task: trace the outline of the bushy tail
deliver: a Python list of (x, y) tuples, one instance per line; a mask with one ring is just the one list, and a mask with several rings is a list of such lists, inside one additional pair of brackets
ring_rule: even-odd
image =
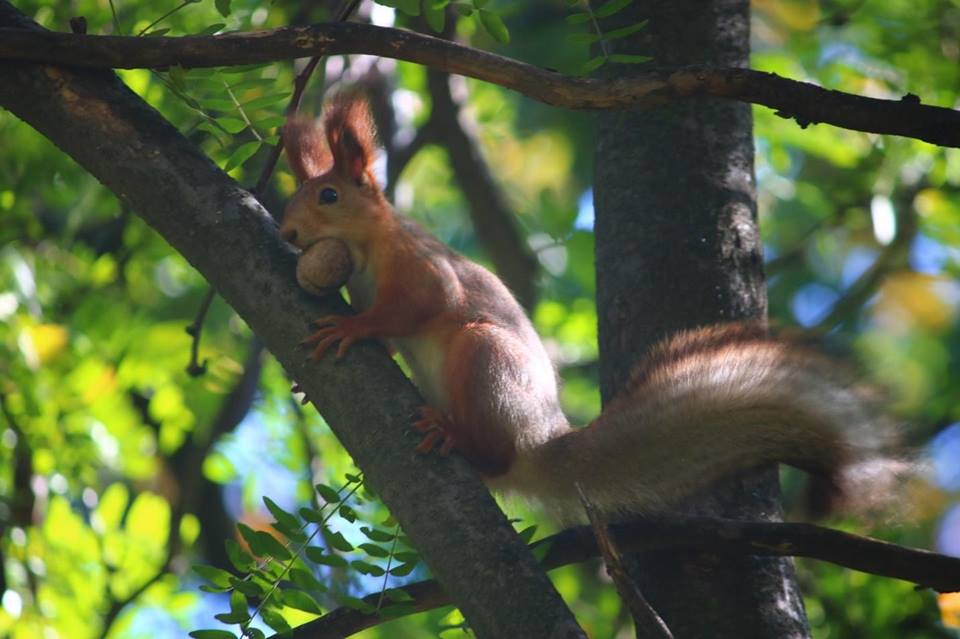
[(661, 509), (736, 471), (771, 462), (784, 462), (834, 481), (845, 467), (867, 458), (891, 442), (893, 430), (864, 392), (855, 387), (835, 362), (798, 346), (768, 338), (758, 326), (728, 325), (681, 333), (658, 345), (638, 367), (626, 391), (586, 428), (572, 429), (520, 456), (513, 483), (518, 492), (531, 492), (560, 518), (569, 519), (582, 510), (573, 483), (579, 481), (589, 499), (603, 512), (648, 512)]

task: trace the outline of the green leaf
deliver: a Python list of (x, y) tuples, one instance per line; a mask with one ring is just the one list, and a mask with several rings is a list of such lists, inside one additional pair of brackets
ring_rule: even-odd
[(316, 484), (315, 487), (319, 495), (323, 498), (326, 503), (340, 503), (340, 498), (339, 493), (330, 486), (323, 484)]
[(227, 539), (225, 543), (226, 551), (229, 559), (234, 566), (241, 572), (247, 572), (256, 565), (256, 561), (233, 539)]
[(201, 30), (196, 32), (191, 35), (198, 36), (207, 36), (212, 35), (224, 28), (227, 25), (224, 23), (215, 23), (208, 26)]
[(349, 552), (354, 549), (353, 545), (339, 532), (330, 531), (325, 529), (322, 533), (325, 541), (329, 547), (330, 547), (343, 552)]
[(242, 523), (238, 523), (237, 527), (243, 537), (247, 542), (252, 552), (258, 556), (269, 556), (277, 559), (283, 561), (290, 559), (292, 555), (277, 539), (268, 533), (263, 531), (256, 531)]
[[(239, 133), (247, 128), (247, 122), (239, 118), (235, 118), (226, 116), (216, 118), (216, 120), (228, 133), (233, 134)], [(217, 483), (226, 483), (218, 481)], [(220, 458), (225, 459), (221, 455)]]
[(390, 569), (389, 573), (394, 576), (400, 576), (400, 577), (409, 575), (416, 568), (416, 564), (410, 563), (397, 566)]
[(185, 90), (185, 81), (186, 73), (183, 67), (179, 65), (174, 65), (169, 68), (168, 77), (174, 86), (181, 91)]
[(243, 623), (250, 619), (250, 616), (245, 596), (240, 592), (235, 590), (231, 593), (230, 602), (230, 612), (226, 613), (214, 614), (214, 618), (226, 624), (238, 624)]
[(323, 514), (315, 509), (304, 507), (299, 510), (298, 513), (303, 520), (313, 523), (321, 523), (324, 519)]
[(593, 11), (596, 18), (604, 18), (615, 14), (631, 4), (634, 0), (610, 0)]
[(211, 110), (221, 111), (227, 113), (233, 113), (237, 111), (237, 105), (232, 100), (225, 98), (204, 98), (203, 103), (204, 107)]
[(632, 25), (604, 33), (604, 38), (607, 40), (613, 40), (623, 38), (633, 34), (645, 28), (648, 22), (647, 19)]
[(581, 74), (586, 74), (591, 72), (595, 70), (601, 66), (606, 62), (606, 57), (602, 56), (597, 56), (588, 61), (581, 66), (580, 71)]
[(306, 540), (306, 535), (302, 532), (300, 522), (297, 517), (283, 509), (267, 496), (263, 496), (263, 501), (267, 508), (276, 520), (273, 527), (286, 536), (291, 539), (302, 541)]
[(471, 5), (464, 2), (454, 2), (453, 5), (455, 11), (460, 15), (465, 17), (472, 15), (474, 9)]
[(638, 64), (647, 62), (653, 59), (651, 56), (642, 55), (620, 54), (616, 53), (610, 55), (609, 58), (611, 62), (631, 64)]
[(509, 43), (510, 37), (508, 29), (499, 15), (491, 11), (484, 9), (478, 11), (480, 22), (486, 31), (497, 41), (504, 44)]
[(153, 30), (145, 34), (144, 33), (144, 37), (154, 37), (161, 36), (169, 32), (171, 28), (161, 28), (159, 29)]
[[(198, 130), (206, 131), (222, 147), (226, 146), (230, 139), (225, 133), (224, 131), (208, 121), (200, 123), (197, 127)], [(207, 474), (207, 465), (205, 460), (204, 465), (204, 475), (209, 477)], [(214, 480), (210, 479), (216, 483), (221, 483)], [(211, 459), (209, 455), (207, 459)]]
[(432, 0), (423, 0), (423, 14), (426, 21), (431, 28), (437, 33), (441, 33), (445, 25), (445, 20), (446, 12), (444, 7), (434, 8)]
[(227, 571), (208, 565), (194, 565), (192, 570), (218, 588), (229, 588), (231, 585), (230, 581), (233, 576)]
[(255, 98), (249, 100), (241, 103), (241, 106), (246, 110), (254, 110), (259, 109), (281, 102), (287, 102), (289, 99), (289, 95), (282, 93), (277, 93)]
[(243, 580), (235, 579), (233, 582), (233, 588), (248, 597), (262, 597), (266, 592), (263, 586), (259, 582), (252, 580)]
[(387, 542), (392, 541), (395, 537), (395, 535), (391, 533), (377, 529), (365, 526), (361, 526), (360, 529), (361, 533), (371, 540), (377, 542)]
[(257, 139), (240, 145), (231, 155), (225, 164), (223, 170), (228, 171), (241, 165), (251, 158), (256, 153), (259, 148), (261, 143)]
[(224, 17), (228, 17), (231, 11), (231, 0), (215, 0), (215, 6), (218, 12)]
[(567, 35), (567, 40), (571, 42), (577, 43), (592, 44), (600, 39), (600, 35), (593, 33), (575, 33)]
[(291, 628), (281, 614), (274, 610), (267, 608), (263, 608), (260, 612), (261, 617), (265, 623), (278, 633), (285, 634), (290, 632)]
[(360, 560), (355, 560), (350, 563), (351, 567), (358, 572), (375, 577), (383, 576), (386, 573), (384, 569), (376, 565)]
[(129, 501), (129, 490), (124, 484), (117, 482), (108, 486), (101, 496), (100, 501), (95, 511), (106, 531), (111, 531), (119, 528), (122, 521), (123, 516), (126, 511)]
[(396, 7), (404, 13), (411, 16), (420, 16), (420, 0), (396, 0)]
[(314, 546), (307, 546), (304, 551), (306, 556), (311, 562), (332, 567), (342, 568), (348, 565), (347, 561), (342, 557), (327, 552), (322, 548)]
[(248, 615), (248, 610), (246, 598), (238, 591), (231, 592), (230, 601), (230, 606), (231, 612), (237, 615)]
[(389, 556), (389, 551), (381, 547), (371, 543), (362, 543), (364, 544), (359, 544), (359, 548), (363, 549), (367, 554), (373, 557), (383, 558)]
[(588, 22), (591, 18), (591, 13), (575, 13), (570, 15), (565, 18), (565, 22), (572, 25), (580, 24)]
[(302, 589), (310, 591), (327, 592), (327, 586), (322, 583), (310, 572), (301, 568), (293, 568), (290, 572), (290, 577), (293, 582)]
[(205, 629), (203, 630), (197, 630), (189, 632), (187, 636), (197, 639), (238, 639), (234, 633), (225, 630), (213, 629)]
[(532, 525), (523, 529), (516, 534), (522, 539), (525, 544), (529, 544), (535, 534), (537, 529), (537, 525)]
[(394, 553), (394, 558), (398, 561), (404, 563), (412, 563), (417, 564), (420, 560), (420, 556), (416, 552), (406, 551), (403, 551)]
[(281, 593), (280, 599), (283, 605), (317, 615), (324, 613), (319, 604), (308, 594), (300, 590), (286, 590)]
[(266, 116), (268, 117), (261, 118), (255, 121), (255, 126), (264, 130), (272, 129), (283, 126), (286, 122), (286, 118), (283, 116)]
[(357, 515), (355, 511), (348, 505), (344, 504), (338, 510), (338, 512), (342, 518), (351, 523), (355, 522), (357, 519)]

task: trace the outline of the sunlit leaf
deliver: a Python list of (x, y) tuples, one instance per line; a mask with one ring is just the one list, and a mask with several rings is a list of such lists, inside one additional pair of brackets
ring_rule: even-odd
[(486, 31), (497, 41), (504, 44), (509, 43), (510, 39), (509, 32), (501, 17), (495, 12), (484, 9), (480, 9), (477, 13), (480, 21)]
[(298, 590), (286, 590), (281, 593), (280, 599), (283, 605), (314, 614), (322, 614), (322, 608), (310, 595), (305, 592)]
[(225, 163), (224, 170), (228, 171), (241, 165), (256, 153), (260, 146), (260, 141), (250, 141), (239, 146)]

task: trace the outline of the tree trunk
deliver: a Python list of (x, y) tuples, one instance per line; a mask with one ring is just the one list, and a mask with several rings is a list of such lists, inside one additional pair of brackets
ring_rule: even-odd
[[(762, 247), (757, 226), (753, 169), (752, 120), (750, 106), (711, 99), (698, 99), (642, 111), (606, 112), (599, 114), (595, 182), (598, 304), (602, 398), (608, 402), (627, 381), (631, 367), (659, 339), (680, 329), (745, 318), (763, 318), (767, 308), (762, 266)], [(689, 552), (659, 552), (636, 556), (632, 573), (643, 591), (677, 637), (806, 637), (808, 630), (790, 559), (713, 556)], [(747, 67), (749, 54), (749, 4), (747, 0), (676, 0), (661, 2), (639, 0), (624, 11), (600, 22), (605, 32), (648, 18), (649, 24), (636, 35), (610, 42), (614, 52), (652, 55), (656, 66), (704, 64)], [(733, 477), (704, 496), (683, 505), (684, 511), (751, 519), (777, 519), (780, 515), (777, 478), (774, 468)], [(608, 64), (603, 71), (608, 77), (634, 74), (644, 66)]]

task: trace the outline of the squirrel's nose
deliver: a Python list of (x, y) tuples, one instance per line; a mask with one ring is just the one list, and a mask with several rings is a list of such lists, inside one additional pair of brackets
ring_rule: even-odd
[(281, 228), (280, 231), (281, 238), (285, 241), (291, 244), (295, 244), (297, 236), (297, 231), (291, 228), (285, 229)]

